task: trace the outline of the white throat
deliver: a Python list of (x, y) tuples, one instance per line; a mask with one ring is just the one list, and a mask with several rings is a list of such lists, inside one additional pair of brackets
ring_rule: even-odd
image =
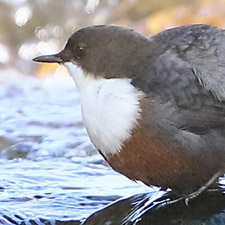
[(81, 106), (84, 123), (90, 138), (96, 148), (102, 152), (106, 156), (118, 153), (122, 149), (124, 141), (130, 138), (132, 129), (137, 125), (137, 121), (140, 116), (140, 112), (139, 101), (140, 95), (134, 86), (130, 83), (130, 79), (106, 79), (102, 78), (96, 79), (90, 75), (84, 74), (82, 69), (71, 63), (65, 63), (66, 68), (67, 67), (70, 74), (74, 80), (80, 93), (81, 101)]

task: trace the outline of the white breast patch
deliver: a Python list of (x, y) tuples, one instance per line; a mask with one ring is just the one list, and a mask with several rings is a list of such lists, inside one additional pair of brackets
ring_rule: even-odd
[(65, 63), (66, 68), (67, 67), (70, 74), (74, 80), (80, 93), (82, 113), (85, 126), (91, 140), (97, 149), (101, 151), (105, 156), (118, 153), (121, 149), (124, 141), (129, 139), (132, 130), (135, 126), (140, 116), (140, 94), (130, 82), (130, 79), (106, 79), (102, 78), (96, 79), (91, 75), (87, 75), (83, 73), (82, 69), (81, 69), (72, 63)]

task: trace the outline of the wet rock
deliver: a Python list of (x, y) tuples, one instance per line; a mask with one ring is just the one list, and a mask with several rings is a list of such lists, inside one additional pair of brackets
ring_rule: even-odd
[(208, 190), (197, 197), (190, 200), (187, 205), (184, 199), (178, 199), (176, 195), (172, 192), (154, 191), (147, 193), (138, 194), (130, 197), (121, 199), (94, 213), (82, 223), (77, 220), (51, 220), (42, 218), (32, 219), (23, 218), (22, 216), (14, 215), (9, 216), (5, 215), (0, 218), (0, 224), (33, 225), (53, 225), (51, 224), (60, 225), (225, 225), (225, 198), (224, 189), (217, 189), (213, 190)]
[(82, 225), (133, 225), (131, 224), (140, 225), (210, 225), (225, 225), (225, 197), (223, 189), (218, 189), (216, 190), (209, 190), (203, 193), (194, 199), (190, 200), (188, 204), (185, 203), (184, 199), (176, 201), (177, 197), (172, 192), (164, 193), (147, 193), (135, 195), (131, 197), (119, 200), (103, 209), (96, 212), (89, 217)]

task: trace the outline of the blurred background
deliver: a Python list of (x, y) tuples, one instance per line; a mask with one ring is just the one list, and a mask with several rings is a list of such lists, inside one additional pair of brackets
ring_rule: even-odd
[(10, 218), (16, 214), (21, 216), (13, 219), (26, 218), (38, 218), (42, 217), (50, 219), (84, 219), (94, 211), (120, 197), (139, 193), (150, 189), (139, 183), (135, 183), (112, 171), (97, 153), (91, 144), (83, 126), (80, 110), (79, 97), (74, 84), (64, 67), (56, 64), (40, 64), (32, 62), (32, 58), (39, 55), (55, 53), (63, 48), (67, 39), (73, 32), (82, 27), (97, 24), (114, 24), (132, 28), (145, 35), (150, 36), (165, 29), (181, 25), (196, 23), (206, 23), (225, 29), (225, 0), (122, 0), (66, 0), (62, 1), (44, 0), (0, 0), (0, 164), (0, 223), (2, 218), (6, 216)]
[(44, 0), (32, 1), (34, 0), (1, 0), (0, 3), (0, 60), (1, 66), (9, 66), (17, 69), (24, 73), (33, 73), (35, 65), (31, 62), (31, 58), (40, 54), (46, 54), (57, 51), (63, 47), (67, 39), (73, 32), (81, 27), (96, 24), (115, 24), (133, 28), (142, 33), (148, 35), (152, 35), (167, 28), (186, 24), (197, 23), (205, 23), (214, 25), (223, 28), (225, 25), (225, 0), (169, 0), (165, 1), (161, 0), (89, 0), (66, 0), (62, 1)]

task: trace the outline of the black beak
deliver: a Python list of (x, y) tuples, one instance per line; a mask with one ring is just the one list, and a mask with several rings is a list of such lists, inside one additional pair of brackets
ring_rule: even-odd
[(39, 56), (32, 59), (33, 61), (37, 62), (52, 63), (63, 63), (63, 61), (60, 57), (59, 52), (58, 54), (48, 55)]

